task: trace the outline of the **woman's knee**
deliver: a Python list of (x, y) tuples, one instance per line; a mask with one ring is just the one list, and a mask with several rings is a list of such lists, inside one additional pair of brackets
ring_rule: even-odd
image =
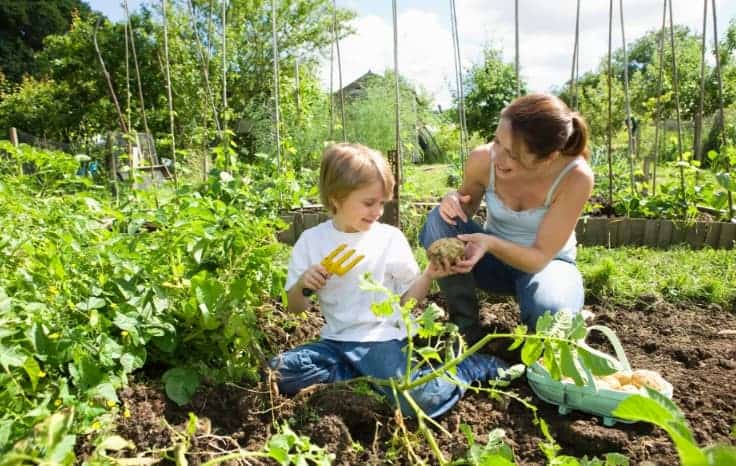
[(435, 207), (429, 213), (419, 235), (420, 242), (426, 249), (435, 241), (442, 238), (453, 237), (457, 235), (456, 227), (445, 222), (442, 218), (439, 212), (439, 207)]
[(422, 245), (427, 248), (435, 241), (442, 238), (454, 237), (460, 234), (476, 233), (484, 231), (474, 220), (470, 219), (466, 222), (456, 218), (456, 224), (448, 224), (441, 216), (439, 212), (439, 207), (435, 207), (428, 215), (420, 233), (419, 238)]
[(537, 321), (546, 311), (555, 314), (564, 309), (574, 315), (582, 309), (583, 304), (584, 292), (581, 274), (575, 265), (561, 261), (554, 261), (545, 270), (534, 275), (520, 285), (518, 291), (518, 298), (521, 311), (522, 322), (531, 330), (535, 330)]

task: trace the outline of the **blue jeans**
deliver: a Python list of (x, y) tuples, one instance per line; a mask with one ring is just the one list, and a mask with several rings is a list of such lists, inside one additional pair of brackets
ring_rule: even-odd
[[(536, 327), (537, 319), (548, 310), (553, 314), (562, 309), (566, 309), (573, 314), (579, 312), (583, 305), (584, 291), (581, 274), (574, 262), (557, 259), (552, 260), (547, 266), (537, 273), (529, 273), (521, 271), (503, 262), (491, 254), (486, 254), (476, 265), (472, 271), (472, 280), (464, 280), (467, 286), (480, 288), (492, 294), (511, 295), (516, 296), (521, 312), (521, 320), (532, 332)], [(430, 212), (419, 237), (421, 244), (426, 248), (439, 238), (454, 237), (459, 234), (486, 233), (481, 226), (471, 220), (464, 222), (457, 218), (457, 225), (450, 225), (441, 218), (438, 207)], [(448, 290), (443, 289), (443, 281), (439, 280), (440, 287), (448, 302), (449, 311), (452, 312)], [(458, 286), (457, 280), (452, 286)]]
[[(278, 386), (281, 393), (292, 395), (305, 388), (314, 385), (348, 380), (362, 376), (368, 376), (380, 379), (402, 378), (405, 373), (407, 358), (405, 350), (407, 340), (393, 340), (378, 342), (346, 342), (322, 339), (318, 341), (302, 345), (274, 357), (270, 362), (270, 367), (277, 372)], [(444, 413), (457, 403), (464, 393), (464, 388), (442, 377), (438, 377), (410, 391), (411, 396), (428, 416), (435, 417)], [(485, 354), (473, 354), (458, 365), (455, 378), (462, 384), (469, 384), (474, 381), (486, 381), (496, 377), (498, 368), (506, 368), (506, 364), (499, 359)], [(403, 397), (399, 402), (402, 412), (408, 416), (413, 416), (413, 411)], [(375, 387), (396, 404), (391, 388), (386, 386)], [(432, 369), (427, 367), (420, 370), (411, 378), (415, 379), (429, 373)]]

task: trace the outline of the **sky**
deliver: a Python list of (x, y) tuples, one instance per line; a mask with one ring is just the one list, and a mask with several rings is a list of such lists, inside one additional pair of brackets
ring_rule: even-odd
[[(455, 88), (449, 0), (397, 0), (399, 72), (431, 93), (438, 104), (446, 107), (451, 102), (450, 91)], [(519, 0), (520, 72), (530, 91), (549, 91), (564, 84), (570, 77), (575, 27), (576, 0)], [(340, 41), (343, 86), (370, 70), (379, 73), (394, 65), (392, 4), (391, 0), (337, 0), (337, 7), (353, 9), (358, 14), (351, 25), (357, 33)], [(502, 50), (504, 61), (514, 62), (514, 0), (456, 0), (456, 6), (462, 68), (466, 69), (481, 60), (483, 48), (489, 45)], [(608, 34), (609, 2), (604, 0), (582, 0), (580, 17), (580, 73), (595, 69), (608, 52)], [(629, 44), (648, 31), (661, 28), (663, 0), (625, 0), (623, 6), (625, 36)], [(674, 23), (685, 25), (698, 34), (702, 34), (703, 2), (692, 0), (672, 0)], [(730, 21), (736, 18), (736, 0), (716, 0), (718, 34), (722, 37)], [(118, 0), (87, 0), (92, 8), (102, 12), (115, 21), (122, 18), (122, 9)], [(622, 46), (619, 1), (614, 1), (613, 50)], [(329, 62), (327, 58), (323, 62), (321, 77), (324, 87), (329, 87)], [(712, 48), (712, 14), (708, 0), (708, 42)], [(134, 10), (144, 0), (129, 0), (129, 9)], [(335, 63), (334, 87), (337, 88), (338, 77)]]

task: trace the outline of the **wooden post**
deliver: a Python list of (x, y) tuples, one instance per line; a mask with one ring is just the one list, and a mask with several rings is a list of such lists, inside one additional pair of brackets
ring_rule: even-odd
[(390, 224), (400, 229), (399, 200), (399, 186), (401, 181), (400, 172), (400, 167), (398, 161), (398, 150), (388, 150), (388, 156), (389, 162), (392, 168), (395, 180), (393, 199), (385, 204), (384, 213), (381, 219), (381, 222)]
[(18, 148), (18, 140), (17, 131), (15, 127), (11, 127), (10, 130), (10, 140), (14, 147)]
[[(19, 143), (18, 139), (17, 130), (15, 127), (10, 127), (10, 140), (13, 146), (18, 150)], [(17, 155), (18, 151), (16, 151), (16, 157), (18, 161), (18, 172), (19, 176), (23, 176), (23, 165), (21, 159)]]

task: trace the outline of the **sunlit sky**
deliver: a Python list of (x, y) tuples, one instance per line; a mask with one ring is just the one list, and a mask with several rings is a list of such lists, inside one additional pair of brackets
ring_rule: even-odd
[[(399, 72), (431, 92), (439, 104), (446, 106), (450, 101), (450, 89), (454, 87), (454, 78), (449, 0), (397, 0)], [(531, 91), (546, 91), (563, 84), (570, 76), (574, 38), (576, 0), (519, 0), (520, 60), (521, 75)], [(340, 42), (344, 86), (369, 70), (380, 73), (393, 66), (393, 37), (392, 2), (388, 0), (337, 0), (337, 6), (355, 10), (358, 15), (352, 24), (357, 33)], [(462, 66), (466, 68), (481, 59), (483, 47), (489, 44), (501, 49), (505, 60), (512, 63), (514, 59), (514, 0), (456, 0), (456, 5)], [(583, 0), (581, 6), (580, 73), (596, 68), (607, 52), (609, 2), (602, 0)], [(629, 0), (623, 2), (625, 35), (628, 43), (661, 25), (663, 0)], [(686, 25), (699, 35), (702, 31), (703, 2), (692, 0), (672, 0), (674, 23)], [(730, 21), (736, 19), (736, 0), (716, 0), (718, 33), (722, 37)], [(92, 8), (102, 12), (113, 20), (120, 20), (124, 14), (120, 2), (113, 0), (87, 0)], [(618, 1), (614, 1), (613, 42), (614, 50), (622, 45)], [(323, 85), (329, 86), (329, 62), (325, 59), (321, 75)], [(708, 43), (712, 47), (712, 14), (708, 0)], [(129, 0), (129, 8), (134, 11), (144, 0)]]

